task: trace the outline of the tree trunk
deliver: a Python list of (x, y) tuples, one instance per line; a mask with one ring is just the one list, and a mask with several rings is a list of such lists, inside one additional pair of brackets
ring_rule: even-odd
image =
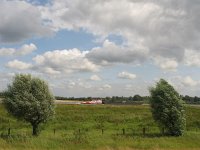
[(32, 124), (32, 135), (34, 136), (38, 136), (38, 124)]

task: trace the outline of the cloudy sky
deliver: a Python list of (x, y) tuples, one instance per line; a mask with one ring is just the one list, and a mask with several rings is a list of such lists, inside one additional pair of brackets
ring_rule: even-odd
[(200, 96), (200, 7), (200, 0), (85, 0), (0, 0), (0, 7), (0, 90), (5, 89), (12, 80), (13, 75), (17, 73), (30, 73), (48, 81), (54, 95), (79, 97), (84, 96), (132, 96), (136, 94), (144, 95), (148, 95), (148, 88), (161, 78), (167, 79), (182, 95)]

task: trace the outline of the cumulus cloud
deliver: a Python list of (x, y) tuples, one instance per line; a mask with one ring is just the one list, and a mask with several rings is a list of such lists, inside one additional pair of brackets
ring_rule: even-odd
[(28, 44), (24, 44), (18, 51), (17, 49), (15, 53), (18, 55), (26, 55), (36, 50), (37, 49), (36, 45), (31, 43), (32, 44), (26, 45)]
[[(100, 70), (103, 66), (116, 64), (120, 63), (139, 64), (152, 62), (157, 66), (166, 71), (176, 71), (183, 63), (188, 66), (200, 66), (200, 31), (199, 10), (200, 8), (199, 1), (179, 0), (166, 0), (162, 1), (148, 0), (98, 0), (100, 1), (88, 0), (83, 1), (81, 0), (52, 0), (51, 4), (40, 6), (33, 5), (24, 1), (15, 0), (11, 1), (3, 0), (0, 3), (0, 15), (1, 19), (0, 30), (0, 43), (9, 43), (18, 42), (30, 38), (47, 35), (52, 29), (56, 32), (64, 29), (76, 31), (80, 30), (94, 35), (98, 39), (102, 39), (98, 42), (99, 47), (95, 47), (88, 51), (81, 51), (77, 49), (48, 51), (33, 58), (33, 64), (26, 63), (18, 60), (8, 62), (7, 67), (19, 69), (31, 69), (40, 72), (52, 75), (56, 75), (80, 72), (95, 72)], [(4, 56), (25, 55), (35, 50), (36, 46), (30, 44), (22, 47), (18, 49), (12, 48), (0, 48), (0, 56)], [(199, 82), (188, 76), (175, 81), (179, 82), (178, 86), (184, 89), (184, 86), (197, 87)], [(115, 95), (117, 87), (111, 84), (96, 87), (96, 89), (111, 89)], [(122, 43), (115, 43), (109, 38), (111, 35), (121, 37)], [(78, 83), (74, 82), (75, 84), (71, 83), (71, 87), (82, 87), (87, 84), (82, 82)], [(122, 72), (120, 76), (124, 78), (133, 78), (130, 73)], [(126, 89), (132, 89), (134, 86), (127, 85)], [(97, 81), (97, 76), (92, 78)], [(85, 86), (90, 88), (90, 85)], [(119, 94), (121, 90), (119, 87)]]
[(34, 66), (31, 64), (27, 63), (14, 59), (16, 60), (10, 61), (7, 63), (6, 67), (14, 69), (23, 70), (30, 69)]
[(109, 84), (105, 84), (99, 88), (100, 91), (105, 90), (111, 89), (113, 87)]
[(13, 48), (1, 48), (0, 51), (0, 56), (10, 56), (14, 54), (16, 50)]
[(138, 63), (142, 62), (146, 59), (147, 55), (148, 52), (146, 50), (138, 49), (130, 49), (126, 47), (122, 46), (119, 46), (114, 43), (109, 41), (110, 40), (105, 40), (102, 46), (103, 47), (98, 47), (94, 48), (88, 53), (87, 53), (86, 57), (92, 61), (99, 64), (104, 65), (108, 65), (114, 63), (125, 63), (138, 62)]
[(200, 67), (200, 52), (193, 50), (186, 50), (185, 52), (184, 61), (187, 66), (195, 66)]
[(183, 79), (182, 83), (186, 86), (196, 86), (199, 82), (194, 80), (189, 76), (188, 76), (184, 78)]
[(195, 96), (199, 95), (199, 92), (200, 80), (194, 78), (194, 76), (190, 75), (184, 76), (178, 75), (174, 75), (176, 76), (166, 76), (165, 78), (178, 92), (182, 95), (188, 95)]
[(0, 2), (0, 16), (1, 20), (0, 29), (0, 43), (10, 43), (23, 41), (23, 40), (37, 36), (45, 36), (50, 34), (51, 30), (46, 26), (44, 26), (44, 22), (42, 18), (40, 10), (37, 7), (30, 4), (24, 1), (13, 0), (11, 1), (3, 0), (1, 1)]
[(166, 71), (176, 71), (176, 70), (178, 66), (178, 62), (176, 60), (167, 58), (159, 57), (154, 57), (153, 59), (156, 65), (160, 67), (162, 69)]
[(9, 48), (0, 48), (0, 56), (13, 56), (22, 55), (26, 55), (36, 50), (37, 49), (36, 45), (31, 43), (32, 44), (27, 45), (29, 44), (26, 44), (22, 45), (19, 49)]
[(57, 50), (45, 52), (44, 54), (40, 55), (38, 55), (35, 57), (33, 59), (35, 63), (35, 68), (45, 73), (57, 74), (62, 73), (82, 72), (96, 72), (99, 70), (99, 66), (96, 65), (87, 59), (85, 56), (88, 52), (86, 51), (81, 51), (77, 49), (72, 49), (68, 50)]
[(125, 72), (120, 72), (118, 75), (119, 78), (126, 79), (130, 79), (131, 80), (136, 78), (136, 75), (128, 72), (123, 71)]
[(97, 75), (92, 75), (90, 78), (90, 80), (95, 81), (100, 81), (102, 79)]
[[(58, 1), (53, 1), (51, 6), (41, 8), (43, 18), (51, 20), (51, 26), (53, 26), (55, 30), (65, 29), (72, 30), (77, 30), (82, 29), (95, 35), (106, 38), (110, 35), (118, 35), (122, 37), (126, 46), (117, 46), (107, 42), (106, 42), (102, 48), (95, 48), (88, 55), (89, 58), (101, 63), (125, 62), (126, 63), (133, 62), (137, 60), (144, 60), (144, 56), (140, 52), (144, 50), (135, 51), (138, 50), (138, 46), (143, 48), (147, 51), (149, 55), (172, 59), (162, 66), (162, 68), (175, 68), (179, 62), (183, 61), (185, 49), (193, 49), (200, 50), (200, 38), (199, 15), (198, 11), (200, 6), (198, 1), (178, 0), (177, 1), (171, 0), (166, 1), (144, 0), (136, 0), (132, 1), (128, 0), (122, 0), (118, 1), (114, 0), (100, 1), (86, 0), (84, 4), (79, 0), (74, 1), (68, 0), (60, 0)], [(123, 57), (119, 57), (119, 51), (122, 56)], [(111, 55), (109, 59), (107, 55)]]

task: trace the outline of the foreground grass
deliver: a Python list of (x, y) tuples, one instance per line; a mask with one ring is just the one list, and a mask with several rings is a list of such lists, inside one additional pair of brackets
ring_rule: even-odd
[[(200, 108), (196, 107), (187, 107), (186, 111), (187, 117), (187, 131), (183, 137), (172, 137), (162, 136), (158, 128), (152, 118), (150, 110), (148, 106), (123, 106), (101, 105), (90, 105), (92, 106), (84, 105), (57, 105), (55, 118), (47, 124), (41, 126), (42, 131), (39, 137), (31, 137), (31, 126), (26, 123), (18, 121), (8, 115), (3, 107), (0, 105), (0, 131), (1, 135), (0, 140), (0, 149), (14, 149), (18, 150), (25, 149), (75, 149), (73, 150), (82, 149), (97, 149), (101, 150), (120, 149), (156, 149), (154, 150), (163, 149), (200, 149)], [(11, 135), (7, 137), (7, 131), (10, 126), (11, 130)], [(143, 136), (143, 128), (146, 128), (146, 134)]]

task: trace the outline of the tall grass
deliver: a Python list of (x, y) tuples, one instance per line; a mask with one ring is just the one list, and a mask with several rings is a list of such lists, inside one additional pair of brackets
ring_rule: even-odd
[[(82, 149), (101, 149), (99, 150), (108, 149), (200, 149), (200, 108), (196, 107), (186, 107), (187, 121), (187, 131), (183, 137), (172, 137), (162, 136), (155, 122), (153, 121), (149, 106), (123, 106), (101, 105), (57, 105), (55, 118), (47, 123), (40, 126), (41, 134), (37, 137), (31, 137), (31, 125), (25, 122), (19, 121), (7, 114), (4, 108), (0, 105), (0, 149), (15, 149), (19, 150), (24, 149), (75, 149), (73, 150)], [(11, 128), (11, 135), (7, 136), (8, 128)], [(146, 134), (143, 136), (143, 128), (146, 128)]]

